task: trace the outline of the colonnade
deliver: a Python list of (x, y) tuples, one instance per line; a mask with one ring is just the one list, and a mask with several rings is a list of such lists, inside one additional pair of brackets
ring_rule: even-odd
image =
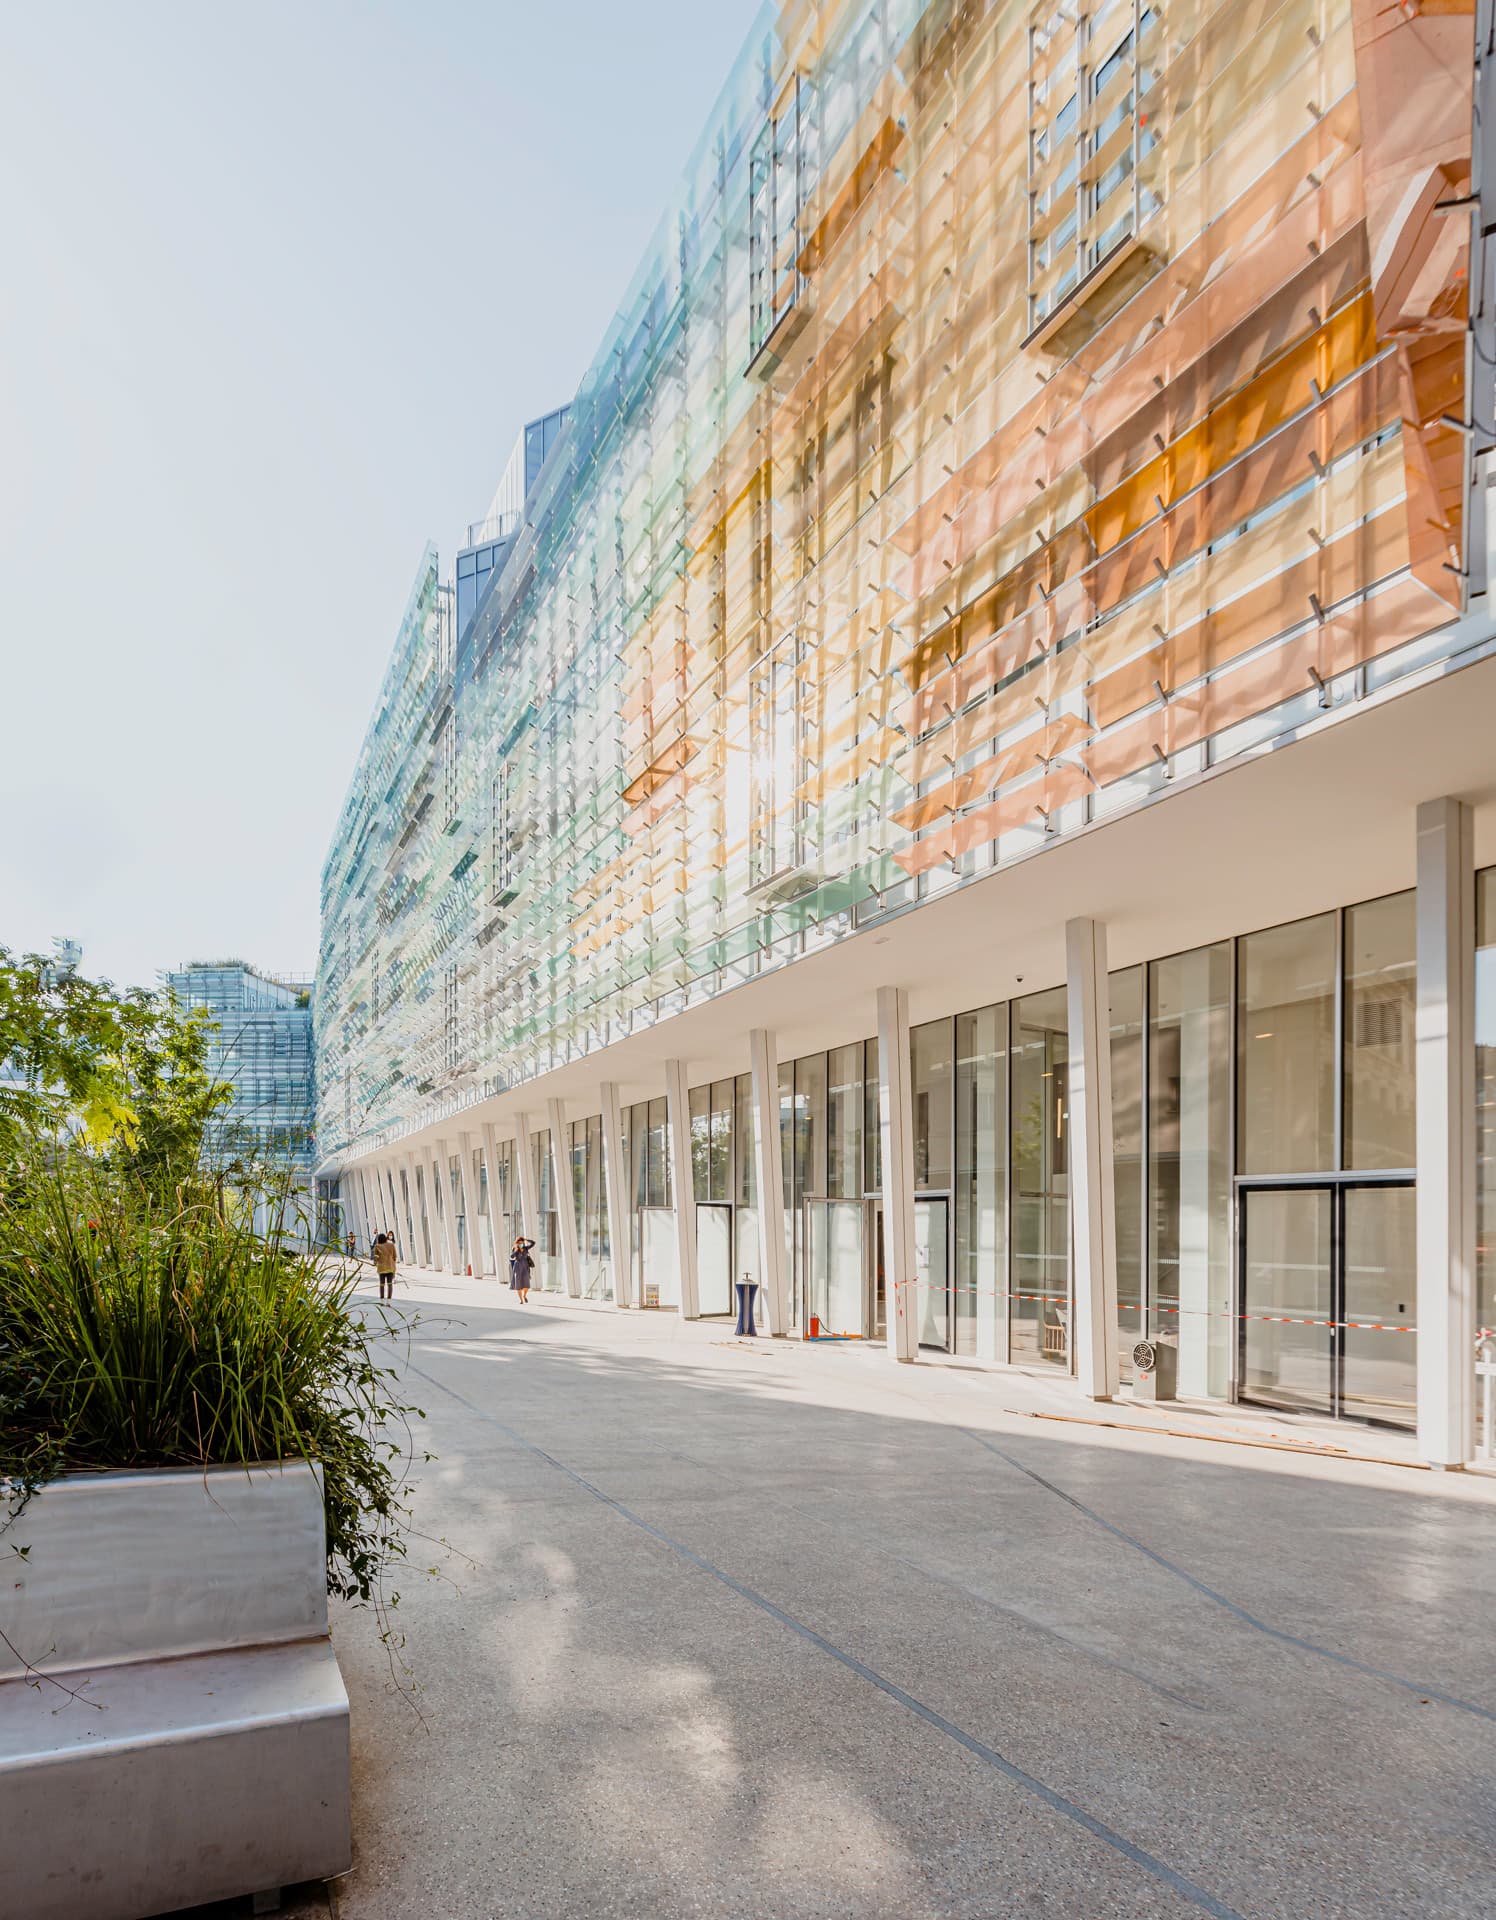
[[(1473, 1343), (1476, 1323), (1474, 873), (1471, 809), (1463, 802), (1440, 798), (1417, 808), (1417, 1426), (1420, 1454), (1434, 1467), (1459, 1467), (1472, 1457), (1474, 1436)], [(1102, 1403), (1119, 1391), (1118, 1306), (1107, 927), (1080, 917), (1065, 925), (1069, 1066), (1070, 1240), (1075, 1374), (1080, 1393)], [(504, 1272), (507, 1249), (495, 1243), (499, 1120), (488, 1118), (419, 1143), (396, 1144), (342, 1170), (341, 1189), (363, 1246), (380, 1230), (394, 1230), (404, 1264), (447, 1274)], [(908, 993), (893, 983), (876, 991), (888, 1350), (899, 1363), (917, 1359), (914, 1138)], [(751, 1103), (761, 1301), (770, 1333), (783, 1336), (791, 1329), (781, 1166), (779, 1078), (775, 1034), (761, 1027), (746, 1034)], [(672, 1058), (664, 1072), (680, 1315), (696, 1319), (699, 1305), (688, 1065)], [(603, 1080), (593, 1110), (600, 1110), (603, 1172), (616, 1308), (634, 1306), (631, 1266), (630, 1180), (624, 1157), (620, 1088)], [(545, 1100), (564, 1287), (571, 1299), (582, 1295), (568, 1119), (561, 1099)], [(507, 1115), (517, 1173), (517, 1230), (539, 1238), (540, 1204), (531, 1111), (521, 1108)], [(467, 1246), (459, 1250), (450, 1165), (455, 1146)], [(473, 1153), (481, 1150), (488, 1173), (488, 1210), (480, 1214)]]

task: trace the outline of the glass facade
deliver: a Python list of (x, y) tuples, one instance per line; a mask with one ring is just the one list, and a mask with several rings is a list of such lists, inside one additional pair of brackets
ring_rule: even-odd
[[(1417, 1339), (1414, 1095), (1415, 900), (1405, 891), (1120, 970), (1109, 977), (1119, 1350), (1126, 1379), (1133, 1343), (1143, 1335), (1177, 1348), (1179, 1392), (1186, 1398), (1255, 1400), (1296, 1413), (1411, 1424)], [(917, 1025), (909, 1037), (918, 1337), (923, 1348), (1043, 1369), (1073, 1369), (1068, 989), (1058, 987)], [(885, 1326), (877, 1041), (869, 1038), (779, 1064), (779, 1135), (793, 1327), (801, 1332), (876, 1339)], [(689, 1089), (689, 1151), (701, 1314), (734, 1312), (733, 1282), (760, 1277), (751, 1077), (744, 1073)], [(680, 1300), (667, 1101), (656, 1097), (623, 1112), (632, 1288), (668, 1308)], [(1496, 870), (1478, 875), (1475, 1060), (1480, 1328), (1492, 1331), (1496, 1232)], [(600, 1116), (569, 1123), (569, 1165), (583, 1293), (604, 1298), (614, 1291)], [(458, 1161), (439, 1192), (423, 1162), (396, 1190), (409, 1223), (439, 1260), (447, 1208), (461, 1249), (470, 1243)], [(531, 1134), (539, 1210), (538, 1285), (565, 1285), (549, 1135)], [(470, 1176), (478, 1214), (495, 1213), (506, 1246), (517, 1204), (512, 1144), (500, 1144), (491, 1170), (477, 1153)]]
[(1334, 1117), (1336, 1084), (1335, 1033), (1337, 924), (1331, 914), (1249, 935), (1239, 943), (1241, 982), (1238, 1009), (1239, 1085), (1238, 1089), (1239, 1165), (1243, 1173), (1299, 1173), (1332, 1168), (1337, 1164)]
[[(762, 14), (652, 244), (569, 406), (531, 424), (450, 585), (425, 553), (326, 863), (316, 1012), (319, 1146), (333, 1164), (525, 1104), (520, 1090), (565, 1066), (568, 1096), (646, 1031), (714, 1000), (720, 1076), (740, 1063), (725, 996), (770, 974), (789, 1005), (809, 956), (868, 991), (867, 949), (912, 915), (1125, 813), (1187, 819), (1178, 794), (1268, 746), (1306, 741), (1466, 650), (1467, 491), (1466, 222), (1442, 219), (1385, 103), (1416, 8), (1362, 35), (1345, 0), (1302, 23), (1211, 0), (1180, 21), (1149, 5), (951, 7), (933, 0), (815, 0)], [(1119, 1346), (1124, 1371), (1140, 1336), (1175, 1345), (1183, 1394), (1406, 1423), (1414, 1358), (1414, 899), (1342, 900), (1331, 847), (1323, 891), (1294, 894), (1292, 922), (1178, 923), (1109, 982)], [(1074, 1368), (1069, 998), (1050, 972), (944, 994), (927, 966), (909, 1052), (918, 1336), (927, 1348), (1062, 1372)], [(759, 1193), (747, 1075), (690, 1090), (688, 1193), (673, 1193), (665, 1100), (640, 1100), (624, 1114), (627, 1245), (610, 1249), (599, 1120), (571, 1118), (557, 1194), (546, 1135), (534, 1137), (542, 1284), (561, 1285), (559, 1206), (575, 1214), (585, 1290), (612, 1285), (612, 1260), (664, 1306), (679, 1298), (677, 1207), (693, 1210), (702, 1309), (726, 1312), (734, 1276), (758, 1274)], [(872, 1338), (887, 1323), (877, 1043), (853, 1028), (778, 1068), (780, 1174), (793, 1324)], [(1476, 969), (1481, 1324), (1496, 1317), (1496, 911), (1483, 878)], [(1421, 96), (1420, 139), (1456, 175), (1469, 164), (1471, 101), (1462, 53), (1443, 97)], [(430, 1192), (429, 1168), (408, 1197), (417, 1232), (473, 1237), (460, 1192)], [(485, 1204), (513, 1217), (518, 1179), (494, 1167)]]
[(214, 1158), (255, 1160), (290, 1178), (296, 1196), (292, 1206), (305, 1207), (307, 1231), (313, 1227), (314, 1167), (317, 1161), (312, 982), (308, 976), (272, 976), (235, 959), (218, 962), (196, 962), (163, 975), (165, 983), (183, 1008), (204, 1008), (216, 1024), (209, 1046), (209, 1071), (232, 1088), (233, 1099), (210, 1130), (207, 1146)]
[[(325, 866), (317, 1000), (320, 1145), (333, 1163), (477, 1104), (1027, 855), (1271, 740), (1309, 735), (1366, 694), (1456, 648), (1465, 569), (1467, 228), (1406, 189), (1422, 181), (1382, 103), (1400, 35), (1420, 32), (1416, 8), (1358, 40), (1348, 0), (1329, 0), (1308, 32), (1216, 0), (1177, 23), (1150, 6), (952, 8), (939, 0), (811, 0), (761, 14), (656, 234), (570, 404), (526, 429), (506, 529), (475, 528), (452, 588), (425, 554)], [(1332, 1047), (1319, 1021), (1333, 964), (1309, 931), (1247, 954), (1254, 1030), (1308, 1035), (1312, 1068), (1255, 1039), (1239, 1109), (1247, 1153), (1320, 1164)], [(1014, 1135), (1017, 1236), (1039, 1295), (1065, 1176)], [(1471, 77), (1454, 53), (1421, 137), (1455, 171), (1470, 164)], [(1389, 1151), (1368, 1037), (1349, 1119), (1370, 1150)], [(1026, 1031), (1013, 1067), (1023, 1084), (1046, 1044)], [(1035, 1351), (1060, 1359), (1064, 1328), (1034, 1322)], [(1427, 268), (1372, 280), (1368, 261), (1396, 255)], [(1368, 985), (1367, 1034), (1396, 1017)]]

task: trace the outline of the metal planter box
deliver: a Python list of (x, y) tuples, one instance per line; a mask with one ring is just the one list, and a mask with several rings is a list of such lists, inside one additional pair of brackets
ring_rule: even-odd
[(340, 1874), (351, 1864), (348, 1703), (328, 1634), (322, 1494), (315, 1469), (303, 1463), (269, 1467), (137, 1471), (65, 1477), (43, 1488), (1, 1539), (0, 1640), (0, 1920), (126, 1920)]

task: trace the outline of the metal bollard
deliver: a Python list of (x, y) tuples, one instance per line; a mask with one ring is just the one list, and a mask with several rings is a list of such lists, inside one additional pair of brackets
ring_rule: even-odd
[(735, 1331), (736, 1336), (752, 1337), (756, 1335), (755, 1316), (755, 1305), (758, 1286), (746, 1273), (736, 1285), (738, 1309)]

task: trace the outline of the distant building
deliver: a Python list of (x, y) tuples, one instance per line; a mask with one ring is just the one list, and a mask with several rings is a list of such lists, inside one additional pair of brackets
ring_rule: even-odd
[(233, 1088), (234, 1098), (214, 1129), (211, 1145), (214, 1153), (265, 1160), (292, 1171), (297, 1188), (311, 1194), (314, 1153), (314, 1065), (310, 974), (267, 974), (239, 959), (191, 963), (162, 977), (184, 1008), (204, 1007), (218, 1025), (210, 1049), (210, 1067)]
[(467, 545), (457, 553), (455, 565), (457, 631), (459, 641), (464, 637), (487, 589), (503, 567), (541, 473), (571, 409), (564, 406), (525, 424), (516, 440), (484, 521), (469, 525)]

